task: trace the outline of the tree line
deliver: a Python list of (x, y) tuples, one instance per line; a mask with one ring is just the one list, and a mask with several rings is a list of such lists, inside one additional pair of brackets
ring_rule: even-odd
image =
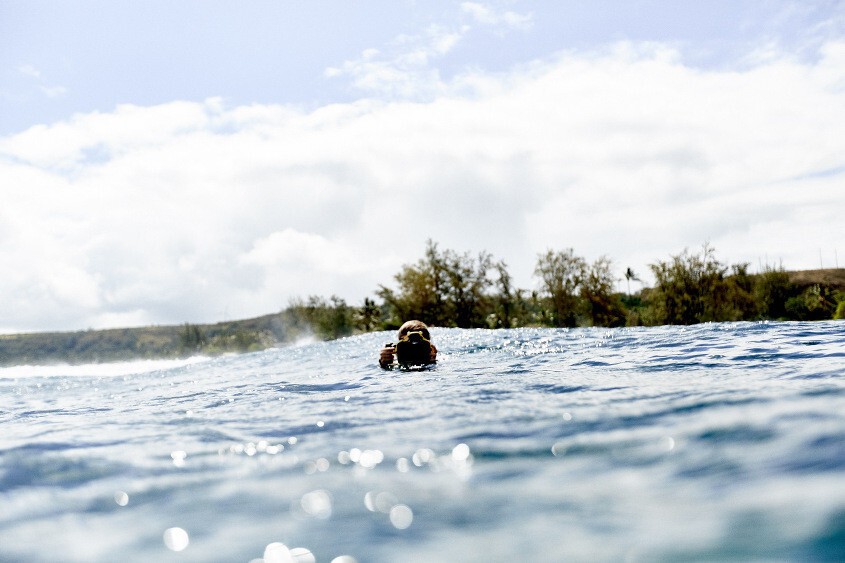
[(698, 252), (687, 250), (649, 265), (655, 284), (631, 293), (630, 282), (641, 280), (629, 267), (625, 273), (628, 292), (618, 292), (613, 262), (605, 255), (590, 263), (571, 249), (547, 251), (538, 255), (533, 273), (538, 287), (530, 290), (515, 287), (505, 262), (487, 253), (459, 253), (428, 240), (422, 259), (404, 266), (395, 274), (393, 286), (379, 285), (373, 298), (366, 298), (358, 308), (333, 295), (329, 300), (318, 296), (292, 302), (285, 312), (301, 325), (309, 325), (320, 338), (335, 338), (355, 333), (397, 328), (403, 321), (414, 318), (435, 326), (470, 328), (511, 328), (527, 326), (562, 327), (597, 326), (603, 327), (677, 325), (724, 321), (845, 319), (845, 292), (841, 286), (815, 283), (808, 286), (794, 284), (782, 266), (766, 265), (761, 273), (749, 274), (749, 263), (725, 265), (716, 258), (715, 250), (706, 243)]
[(362, 332), (397, 329), (406, 319), (419, 319), (433, 326), (470, 328), (561, 327), (597, 326), (610, 327), (675, 324), (682, 325), (713, 321), (845, 319), (845, 270), (829, 270), (840, 277), (829, 282), (813, 279), (796, 284), (781, 266), (765, 266), (760, 273), (751, 274), (747, 263), (725, 265), (717, 259), (714, 249), (706, 244), (697, 252), (685, 251), (649, 265), (655, 284), (632, 292), (630, 284), (640, 279), (630, 267), (624, 273), (626, 292), (618, 291), (613, 262), (604, 256), (590, 263), (571, 249), (547, 251), (538, 255), (533, 273), (537, 286), (532, 290), (515, 287), (506, 263), (487, 253), (459, 253), (428, 241), (421, 259), (401, 267), (390, 286), (381, 285), (357, 307), (336, 296), (295, 298), (280, 312), (251, 319), (204, 325), (163, 326), (66, 333), (43, 333), (0, 336), (0, 365), (54, 362), (84, 363), (143, 358), (162, 358), (259, 350), (305, 337), (332, 339)]

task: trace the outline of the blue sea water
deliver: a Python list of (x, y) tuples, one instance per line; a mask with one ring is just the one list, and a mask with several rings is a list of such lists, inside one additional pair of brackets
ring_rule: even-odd
[(845, 322), (813, 323), (729, 323), (679, 327), (600, 329), (431, 330), (440, 353), (438, 366), (427, 371), (385, 372), (376, 367), (377, 350), (394, 335), (379, 332), (330, 342), (305, 343), (258, 353), (181, 362), (0, 369), (0, 561), (351, 561), (364, 562), (469, 561), (845, 561)]

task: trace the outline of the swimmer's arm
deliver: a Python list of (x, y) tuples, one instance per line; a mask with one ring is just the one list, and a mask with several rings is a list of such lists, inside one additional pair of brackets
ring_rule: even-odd
[(436, 363), (437, 359), (436, 358), (437, 354), (437, 350), (433, 342), (430, 346), (430, 363)]
[(380, 350), (379, 360), (379, 364), (381, 368), (387, 370), (392, 369), (394, 363), (395, 351), (395, 346), (392, 344), (388, 344)]

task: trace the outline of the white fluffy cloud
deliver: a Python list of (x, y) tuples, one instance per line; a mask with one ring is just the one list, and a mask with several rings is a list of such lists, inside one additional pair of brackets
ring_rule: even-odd
[(69, 329), (151, 323), (198, 322), (250, 316), (279, 310), (294, 296), (337, 294), (356, 304), (406, 264), (418, 260), (427, 237), (456, 250), (488, 251), (505, 260), (521, 286), (530, 286), (535, 255), (545, 249), (572, 247), (590, 260), (607, 253), (622, 273), (628, 265), (643, 275), (648, 264), (709, 240), (723, 261), (782, 260), (788, 268), (817, 267), (821, 248), (829, 267), (843, 239), (845, 156), (845, 43), (828, 43), (812, 64), (775, 56), (742, 69), (708, 71), (686, 67), (677, 53), (659, 45), (620, 44), (603, 52), (567, 53), (503, 74), (467, 73), (447, 82), (434, 75), (436, 94), (426, 102), (365, 100), (308, 110), (270, 105), (227, 107), (217, 98), (201, 103), (175, 102), (152, 107), (120, 106), (111, 112), (81, 115), (0, 139), (0, 182), (5, 203), (0, 209), (0, 259), (6, 266), (0, 285), (4, 303), (1, 330)]

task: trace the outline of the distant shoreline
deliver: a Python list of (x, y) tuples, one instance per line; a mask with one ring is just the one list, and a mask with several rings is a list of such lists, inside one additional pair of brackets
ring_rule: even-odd
[[(341, 331), (332, 332), (324, 327), (326, 318), (338, 314), (338, 310), (351, 317), (358, 313), (358, 308), (348, 306), (340, 300), (326, 301), (313, 297), (309, 302), (296, 304), (278, 313), (247, 319), (209, 324), (190, 324), (60, 332), (43, 332), (0, 335), (0, 367), (21, 366), (74, 365), (145, 360), (178, 360), (200, 355), (208, 356), (261, 350), (276, 346), (289, 344), (309, 335), (315, 335), (318, 339), (327, 340), (347, 335), (394, 328), (389, 325), (368, 326), (366, 331), (347, 323)], [(808, 288), (823, 287), (835, 292), (845, 292), (845, 268), (835, 269), (805, 270), (784, 272), (796, 291), (804, 291)], [(634, 300), (640, 298), (632, 294), (618, 294), (624, 299)], [(651, 288), (645, 288), (638, 293), (647, 293)], [(539, 324), (527, 324), (522, 326), (547, 326)]]

